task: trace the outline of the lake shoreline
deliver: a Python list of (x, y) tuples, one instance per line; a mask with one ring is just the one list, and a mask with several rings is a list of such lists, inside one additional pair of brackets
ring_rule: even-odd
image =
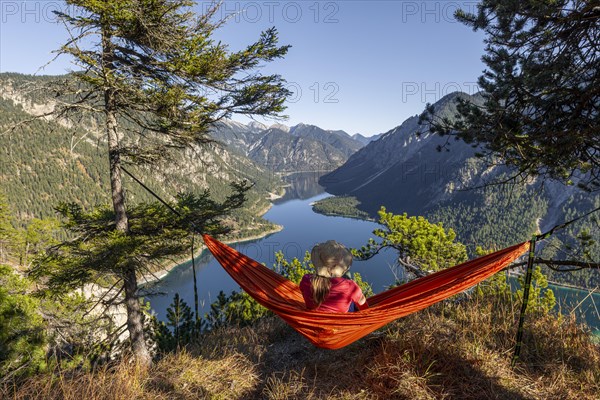
[(321, 211), (314, 208), (315, 203), (311, 203), (310, 205), (313, 211), (314, 212), (321, 215), (332, 217), (337, 217), (353, 219), (363, 221), (372, 222), (376, 222), (378, 221), (374, 218), (363, 218), (358, 216), (339, 213), (327, 212)]
[[(140, 285), (144, 286), (146, 285), (158, 283), (167, 276), (174, 270), (181, 265), (191, 260), (191, 256), (189, 255), (178, 260), (174, 260), (164, 267), (154, 272), (143, 274), (139, 279)], [(228, 240), (222, 240), (222, 242), (229, 245), (243, 243), (265, 238), (284, 229), (282, 225), (273, 224), (275, 227), (259, 234), (252, 235), (245, 237)], [(201, 241), (198, 245), (193, 257), (195, 259), (199, 257), (207, 248)], [(273, 207), (273, 203), (268, 203), (270, 204), (258, 212), (258, 216), (262, 217)], [(285, 193), (285, 189), (282, 195), (270, 193), (270, 201), (283, 197)]]
[[(547, 281), (549, 285), (552, 285), (558, 287), (577, 290), (581, 291), (585, 291), (594, 293), (598, 293), (597, 288), (593, 289), (585, 287), (578, 286), (566, 283), (562, 283), (554, 281), (548, 280)], [(525, 275), (525, 272), (518, 272), (510, 270), (509, 272), (509, 276), (516, 277), (520, 277)]]

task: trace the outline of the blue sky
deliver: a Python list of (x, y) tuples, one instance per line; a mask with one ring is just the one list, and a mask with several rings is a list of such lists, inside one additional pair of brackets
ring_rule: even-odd
[[(288, 103), (286, 124), (293, 125), (302, 122), (328, 129), (342, 129), (351, 134), (358, 133), (368, 136), (384, 132), (400, 124), (407, 118), (421, 112), (427, 102), (433, 102), (456, 89), (471, 93), (477, 92), (476, 82), (484, 67), (481, 61), (484, 46), (482, 35), (455, 21), (452, 15), (457, 8), (475, 11), (477, 1), (317, 1), (313, 0), (281, 1), (236, 1), (226, 0), (218, 14), (229, 19), (228, 23), (218, 31), (216, 38), (230, 45), (231, 50), (237, 50), (257, 39), (261, 31), (275, 25), (279, 32), (281, 44), (292, 45), (287, 57), (264, 67), (264, 73), (280, 73), (288, 82), (288, 87), (295, 93)], [(39, 71), (53, 56), (51, 52), (67, 39), (65, 28), (56, 23), (52, 10), (66, 10), (63, 1), (25, 1), (0, 0), (0, 72), (13, 72), (47, 74), (62, 74), (72, 67), (67, 58), (61, 58)], [(200, 13), (209, 3), (199, 1), (197, 9)], [(274, 121), (257, 120), (269, 124)], [(235, 118), (245, 123), (248, 119)]]

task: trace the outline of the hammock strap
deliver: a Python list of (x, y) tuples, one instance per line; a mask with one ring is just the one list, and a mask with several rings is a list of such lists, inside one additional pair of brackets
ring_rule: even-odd
[(579, 220), (584, 218), (596, 212), (600, 211), (600, 207), (599, 207), (563, 223), (556, 225), (544, 233), (538, 235), (534, 235), (530, 242), (530, 246), (525, 281), (522, 304), (517, 332), (516, 343), (513, 358), (511, 364), (514, 367), (519, 358), (522, 345), (523, 332), (523, 328), (528, 302), (533, 272), (534, 256), (536, 242), (545, 239), (553, 234), (557, 231), (563, 229)]
[(513, 368), (519, 358), (522, 345), (523, 331), (525, 316), (528, 304), (533, 271), (535, 245), (538, 237), (534, 236), (530, 242), (530, 247), (528, 257), (527, 267), (525, 279), (525, 287), (524, 287), (522, 304), (517, 332), (516, 343), (513, 357), (511, 365)]
[(563, 223), (556, 225), (546, 232), (535, 236), (536, 241), (542, 240), (553, 234), (557, 231), (562, 229), (573, 223), (590, 215), (596, 212), (600, 211), (600, 206), (588, 212)]
[(195, 317), (195, 321), (194, 330), (198, 336), (200, 332), (200, 325), (199, 304), (199, 298), (197, 285), (197, 281), (195, 260), (195, 256), (194, 251), (195, 253), (194, 244), (195, 236), (192, 231), (191, 246), (191, 258), (193, 275), (194, 295)]
[(141, 186), (170, 210), (177, 215), (181, 217), (181, 213), (179, 212), (164, 200), (137, 178), (133, 175), (126, 169), (122, 166), (119, 168), (124, 172), (136, 182)]

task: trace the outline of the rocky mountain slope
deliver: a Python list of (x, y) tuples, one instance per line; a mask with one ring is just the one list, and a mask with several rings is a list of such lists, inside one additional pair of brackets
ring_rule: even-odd
[(309, 136), (300, 136), (277, 129), (271, 128), (265, 132), (264, 136), (257, 142), (251, 146), (248, 156), (257, 163), (265, 166), (272, 171), (283, 172), (316, 171), (327, 171), (342, 165), (347, 158), (352, 149), (343, 145), (335, 138), (332, 143)]
[(373, 141), (377, 140), (378, 138), (382, 136), (382, 134), (375, 135), (368, 137), (366, 137), (359, 133), (355, 133), (357, 134), (352, 135), (352, 138), (357, 141), (363, 144), (364, 145), (366, 145)]
[[(465, 182), (464, 168), (467, 160), (474, 156), (475, 150), (470, 146), (462, 142), (450, 143), (451, 151), (438, 151), (438, 147), (443, 147), (448, 139), (435, 135), (427, 134), (417, 135), (424, 130), (418, 124), (418, 116), (412, 116), (397, 127), (385, 133), (352, 155), (344, 165), (322, 178), (321, 183), (331, 194), (355, 196), (361, 200), (366, 212), (375, 213), (381, 204), (387, 204), (390, 209), (411, 214), (422, 213), (447, 198), (454, 189), (465, 186), (470, 182)], [(445, 113), (452, 112), (452, 99), (457, 95), (450, 95), (443, 99), (436, 105)]]
[(258, 164), (275, 173), (285, 172), (314, 171), (327, 171), (335, 169), (341, 165), (355, 152), (363, 146), (362, 142), (354, 139), (344, 131), (325, 130), (313, 125), (301, 124), (290, 127), (280, 124), (274, 124), (268, 127), (256, 122), (246, 125), (233, 121), (222, 121), (217, 123), (212, 132), (214, 137), (241, 155), (246, 156)]
[[(543, 231), (600, 205), (600, 193), (587, 193), (575, 186), (565, 186), (556, 182), (533, 180), (507, 185), (489, 185), (509, 176), (509, 172), (506, 167), (500, 166), (491, 167), (482, 159), (475, 157), (476, 149), (463, 142), (423, 133), (423, 127), (418, 125), (418, 116), (413, 116), (353, 154), (344, 165), (321, 178), (319, 182), (330, 194), (355, 197), (359, 204), (358, 208), (374, 217), (381, 206), (385, 206), (389, 212), (421, 215), (455, 229), (460, 240), (470, 246), (472, 251), (478, 246), (489, 247), (503, 246), (528, 239), (537, 231)], [(556, 237), (573, 244), (574, 237), (585, 231), (600, 233), (590, 219), (569, 227)], [(449, 117), (455, 112), (454, 99), (458, 96), (470, 96), (462, 93), (453, 93), (441, 99), (435, 106), (437, 111)], [(600, 249), (597, 244), (590, 249), (597, 259), (600, 255)], [(564, 245), (559, 252), (566, 257)], [(480, 101), (480, 97), (471, 97), (473, 101)]]

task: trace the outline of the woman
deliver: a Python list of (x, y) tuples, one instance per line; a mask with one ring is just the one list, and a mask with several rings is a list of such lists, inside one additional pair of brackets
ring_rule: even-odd
[(349, 250), (335, 241), (332, 240), (315, 245), (311, 252), (311, 260), (315, 268), (315, 274), (306, 274), (301, 281), (300, 286), (307, 308), (313, 310), (327, 312), (345, 312), (368, 308), (365, 297), (360, 288), (354, 281), (342, 277), (349, 269), (352, 263), (352, 256)]

